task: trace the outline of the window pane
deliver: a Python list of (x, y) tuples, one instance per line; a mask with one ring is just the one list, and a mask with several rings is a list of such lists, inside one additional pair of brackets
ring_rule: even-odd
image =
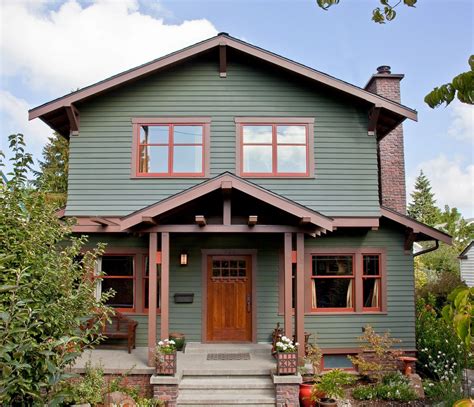
[(379, 256), (377, 255), (364, 255), (363, 258), (363, 274), (366, 275), (379, 275)]
[[(145, 279), (144, 290), (144, 307), (145, 309), (149, 308), (149, 278)], [(159, 280), (158, 278), (157, 285), (157, 307), (159, 310), (160, 306), (160, 293), (159, 284)]]
[(133, 276), (133, 256), (102, 256), (102, 270), (106, 275), (113, 276)]
[(306, 126), (277, 126), (277, 144), (306, 144)]
[(133, 299), (134, 295), (133, 284), (133, 279), (124, 279), (104, 278), (102, 281), (102, 292), (105, 292), (112, 288), (116, 292), (115, 295), (106, 302), (110, 306), (122, 308), (133, 308)]
[[(168, 144), (169, 142), (169, 126), (165, 125), (167, 126), (148, 126), (148, 144)], [(145, 127), (144, 125), (142, 128)]]
[(176, 144), (202, 144), (203, 130), (203, 126), (174, 126), (174, 130), (173, 135), (175, 145)]
[(272, 146), (243, 146), (243, 167), (244, 172), (257, 173), (272, 173)]
[(363, 307), (377, 308), (379, 307), (380, 291), (380, 279), (376, 278), (363, 279)]
[(140, 147), (140, 172), (145, 173), (168, 173), (168, 150), (169, 150), (167, 146), (149, 146), (145, 147)]
[(306, 173), (307, 168), (306, 157), (306, 146), (277, 146), (277, 171), (280, 173)]
[(332, 279), (314, 279), (313, 283), (315, 286), (315, 291), (313, 288), (313, 305), (316, 303), (317, 308), (352, 308), (352, 279), (339, 279), (336, 278)]
[(245, 125), (243, 128), (243, 143), (272, 143), (272, 126), (260, 126)]
[(352, 275), (353, 273), (352, 256), (313, 256), (313, 275), (316, 276), (343, 275)]
[(202, 173), (202, 146), (174, 146), (173, 151), (173, 172), (178, 173)]

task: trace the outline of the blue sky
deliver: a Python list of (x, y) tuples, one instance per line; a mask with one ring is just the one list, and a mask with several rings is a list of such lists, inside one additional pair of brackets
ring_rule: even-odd
[(430, 109), (423, 102), (423, 96), (435, 86), (468, 69), (467, 57), (474, 52), (473, 2), (469, 0), (419, 0), (416, 8), (399, 7), (396, 21), (381, 26), (370, 21), (371, 11), (379, 0), (341, 0), (340, 5), (325, 12), (317, 7), (314, 0), (222, 0), (218, 1), (180, 0), (142, 1), (135, 0), (59, 1), (37, 0), (1, 0), (0, 64), (1, 96), (0, 103), (1, 149), (6, 150), (8, 133), (24, 132), (30, 149), (39, 159), (42, 146), (50, 132), (41, 122), (26, 122), (27, 109), (105, 77), (224, 31), (234, 36), (362, 87), (378, 65), (387, 64), (392, 66), (392, 72), (406, 74), (402, 84), (402, 103), (419, 111), (419, 122), (405, 122), (405, 143), (407, 186), (409, 191), (419, 170), (423, 169), (430, 179), (439, 204), (459, 207), (467, 218), (474, 216), (474, 108), (456, 103), (447, 108)]

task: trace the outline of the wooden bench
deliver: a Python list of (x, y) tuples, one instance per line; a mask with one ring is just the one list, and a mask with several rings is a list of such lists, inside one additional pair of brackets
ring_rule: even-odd
[[(127, 339), (127, 343), (128, 353), (131, 353), (131, 348), (135, 349), (136, 335), (136, 330), (138, 323), (119, 312), (116, 310), (114, 315), (110, 317), (110, 322), (106, 322), (102, 324), (102, 335), (109, 339)], [(97, 321), (97, 318), (92, 318), (87, 321), (87, 327), (91, 328), (93, 324)]]

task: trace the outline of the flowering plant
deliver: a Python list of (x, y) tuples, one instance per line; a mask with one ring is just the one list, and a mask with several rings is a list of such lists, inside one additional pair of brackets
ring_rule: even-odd
[(156, 353), (159, 354), (171, 354), (175, 352), (176, 350), (176, 344), (174, 340), (164, 339), (158, 342), (156, 349)]
[(277, 351), (277, 352), (288, 353), (295, 353), (299, 344), (298, 342), (294, 342), (289, 338), (285, 336), (281, 336), (279, 340), (280, 341), (277, 341), (275, 346)]

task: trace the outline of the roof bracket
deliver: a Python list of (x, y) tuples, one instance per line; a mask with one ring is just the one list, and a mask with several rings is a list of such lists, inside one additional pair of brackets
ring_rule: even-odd
[(90, 220), (92, 222), (98, 224), (103, 227), (112, 226), (117, 226), (117, 224), (105, 218), (101, 217), (91, 217)]
[(196, 215), (195, 217), (195, 221), (200, 227), (204, 227), (207, 224), (205, 216), (201, 215)]
[(380, 113), (381, 108), (376, 106), (375, 106), (370, 109), (369, 113), (368, 128), (368, 135), (371, 136), (376, 136), (376, 134), (377, 124)]
[(219, 75), (222, 79), (227, 77), (227, 62), (226, 49), (226, 45), (220, 44), (219, 47)]
[(76, 107), (72, 104), (68, 106), (65, 106), (66, 113), (69, 120), (70, 128), (70, 136), (77, 136), (79, 135), (80, 123), (80, 117), (79, 112)]

